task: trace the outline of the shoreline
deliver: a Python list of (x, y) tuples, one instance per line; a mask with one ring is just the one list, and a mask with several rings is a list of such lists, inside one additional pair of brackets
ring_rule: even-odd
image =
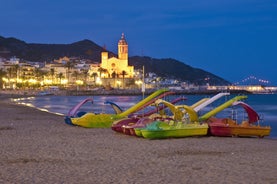
[(277, 143), (275, 139), (242, 138), (202, 137), (192, 137), (177, 139), (153, 140), (142, 139), (117, 133), (109, 129), (89, 129), (68, 125), (63, 122), (63, 117), (45, 112), (29, 107), (13, 104), (1, 95), (0, 108), (0, 147), (0, 183), (7, 183), (267, 183), (272, 184), (277, 182), (276, 170), (277, 166)]
[[(38, 107), (34, 106), (27, 105), (23, 103), (19, 103), (15, 101), (12, 101), (12, 99), (20, 99), (20, 98), (24, 99), (30, 97), (39, 97), (37, 96), (32, 95), (12, 94), (1, 94), (0, 92), (0, 100), (3, 100), (9, 103), (16, 105), (25, 107), (29, 107), (40, 111), (55, 115), (59, 116), (64, 117), (66, 116), (67, 112), (59, 112), (51, 111), (48, 109)], [(272, 134), (269, 136), (264, 137), (267, 139), (270, 139), (277, 140), (277, 137), (274, 133), (272, 136)], [(69, 95), (65, 95), (59, 94), (61, 95), (52, 95), (55, 96), (67, 96)], [(136, 94), (132, 95), (126, 95), (126, 94), (123, 96), (136, 96)], [(113, 95), (115, 94), (111, 94), (109, 95)], [(93, 96), (97, 96), (99, 95), (95, 95)], [(107, 95), (105, 96), (110, 96), (108, 95)], [(77, 94), (76, 96), (78, 96)]]
[[(65, 96), (84, 96), (93, 95), (97, 96), (106, 95), (130, 95), (128, 96), (137, 95), (143, 95), (141, 94), (147, 95), (151, 94), (157, 90), (159, 89), (148, 89), (143, 93), (138, 89), (113, 89), (111, 90), (101, 89), (102, 88), (95, 90), (63, 90), (49, 91), (48, 95)], [(19, 97), (40, 96), (39, 93), (42, 90), (0, 90), (0, 97), (2, 96)], [(219, 93), (224, 91), (222, 91), (214, 90), (194, 90), (196, 91), (190, 90), (169, 90), (172, 91), (177, 95), (207, 95), (215, 94)], [(230, 94), (254, 94), (247, 91), (241, 90), (235, 90), (231, 91), (225, 91), (223, 92), (230, 92)]]

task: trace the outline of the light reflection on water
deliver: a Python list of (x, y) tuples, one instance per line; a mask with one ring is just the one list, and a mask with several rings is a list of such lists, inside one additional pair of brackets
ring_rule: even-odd
[[(13, 99), (14, 102), (24, 105), (37, 108), (41, 110), (62, 115), (66, 115), (70, 109), (76, 105), (81, 101), (92, 96), (39, 96), (37, 97), (33, 97)], [(270, 125), (272, 129), (271, 133), (271, 137), (277, 138), (277, 94), (273, 94), (271, 95), (249, 95), (247, 100), (245, 102), (254, 108), (263, 118), (263, 125)], [(142, 100), (142, 96), (93, 96), (93, 104), (87, 103), (79, 110), (82, 111), (98, 113), (106, 113), (113, 114), (115, 113), (111, 106), (103, 103), (106, 101), (110, 101), (115, 103), (125, 110)], [(213, 97), (210, 95), (183, 95), (188, 99), (185, 101), (181, 102), (181, 104), (191, 105), (201, 99), (208, 97)], [(215, 102), (210, 106), (205, 108), (198, 113), (202, 115), (209, 111), (233, 97), (233, 95), (227, 97), (223, 97)], [(237, 117), (242, 119), (246, 116), (242, 109), (238, 108), (232, 109), (233, 108), (228, 108), (217, 114), (217, 117), (231, 117), (232, 110), (236, 110), (239, 111), (242, 117)], [(166, 97), (165, 100), (169, 101), (179, 96), (171, 95), (173, 96)]]

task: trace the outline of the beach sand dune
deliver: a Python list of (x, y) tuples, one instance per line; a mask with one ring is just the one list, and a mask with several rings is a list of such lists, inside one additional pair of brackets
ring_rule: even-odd
[(114, 132), (110, 129), (89, 129), (66, 125), (63, 121), (63, 117), (34, 109), (12, 104), (2, 99), (0, 105), (0, 183), (194, 183), (277, 183), (277, 140), (253, 138), (235, 138), (201, 137), (159, 140), (150, 140), (124, 135)]

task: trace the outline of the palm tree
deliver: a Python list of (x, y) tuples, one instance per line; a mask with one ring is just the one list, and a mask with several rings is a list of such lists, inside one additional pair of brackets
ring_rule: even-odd
[(107, 73), (108, 75), (108, 79), (110, 77), (109, 73), (107, 69), (104, 69), (104, 70), (105, 77)]
[(70, 80), (69, 79), (70, 77), (69, 76), (71, 72), (71, 70), (74, 66), (74, 63), (73, 63), (69, 61), (69, 62), (66, 63), (65, 66), (67, 69), (67, 76), (68, 84)]
[(18, 64), (15, 64), (13, 67), (14, 73), (15, 71), (16, 81), (16, 86), (17, 84), (17, 80), (19, 76), (18, 77), (18, 72), (20, 68)]
[(100, 68), (99, 66), (98, 71), (100, 74), (100, 79), (102, 77), (102, 73), (104, 73), (106, 69), (105, 69), (101, 67)]
[(116, 78), (117, 75), (116, 74), (114, 70), (112, 74), (111, 73), (112, 77), (112, 78)]
[(63, 83), (61, 82), (63, 77), (63, 73), (61, 72), (57, 75), (58, 79), (59, 77), (60, 85)]
[(10, 85), (10, 81), (12, 77), (12, 71), (13, 71), (11, 67), (7, 68), (9, 82), (9, 87), (12, 87)]
[(43, 70), (42, 70), (39, 68), (35, 68), (34, 72), (34, 76), (39, 80), (42, 80), (40, 79), (44, 78), (45, 75), (47, 75), (47, 72)]
[(3, 77), (6, 76), (6, 72), (2, 69), (0, 69), (0, 89), (4, 88), (3, 87)]
[(84, 84), (86, 85), (87, 84), (88, 70), (89, 69), (85, 69), (81, 71), (83, 72), (82, 73), (84, 77)]
[(126, 74), (127, 76), (127, 73), (124, 69), (121, 74), (123, 79), (122, 86), (124, 90), (124, 79)]
[(34, 73), (34, 77), (38, 80), (40, 77), (40, 69), (39, 68), (35, 68)]
[(79, 72), (75, 70), (73, 73), (73, 75), (75, 79), (75, 81), (78, 80)]
[(51, 67), (50, 72), (52, 83), (53, 83), (54, 78), (55, 70), (56, 69), (52, 68)]
[(79, 90), (79, 86), (76, 82), (78, 80), (79, 72), (75, 70), (74, 72), (73, 70), (73, 77), (75, 78), (75, 84), (77, 88), (77, 92)]
[(42, 80), (47, 73), (47, 72), (44, 71), (39, 68), (35, 68), (34, 71), (34, 78), (35, 76), (36, 80), (41, 81), (42, 81)]
[(96, 77), (99, 75), (95, 72), (93, 72), (91, 77), (93, 77), (95, 83), (96, 80)]

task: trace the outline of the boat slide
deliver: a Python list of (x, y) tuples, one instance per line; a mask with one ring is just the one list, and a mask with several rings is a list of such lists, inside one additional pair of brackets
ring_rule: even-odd
[(246, 96), (242, 95), (244, 96), (237, 96), (224, 103), (220, 105), (214, 109), (205, 114), (199, 118), (200, 121), (204, 121), (211, 117), (215, 115), (219, 112), (232, 105), (234, 102), (245, 99), (248, 97)]
[[(138, 117), (142, 117), (149, 116), (155, 113), (157, 113), (162, 110), (166, 108), (166, 106), (158, 106), (158, 107), (152, 110), (148, 110), (150, 111), (143, 113), (145, 112), (138, 114), (133, 114), (140, 110), (142, 109), (137, 109), (137, 111), (129, 115), (129, 117), (135, 116)], [(115, 103), (110, 101), (106, 101), (105, 104), (110, 104), (114, 110), (116, 114), (119, 114), (123, 112), (122, 108), (120, 108), (120, 106)], [(186, 100), (188, 98), (182, 97), (178, 97), (180, 98), (177, 98), (171, 101), (172, 104), (176, 104), (177, 102)], [(161, 96), (157, 97), (158, 98), (162, 98), (164, 95), (163, 96), (159, 95)], [(156, 100), (156, 97), (155, 99), (152, 99), (154, 100)], [(151, 99), (151, 103), (152, 101)]]
[(161, 98), (167, 95), (172, 94), (174, 93), (168, 91), (170, 90), (167, 89), (161, 89), (159, 90), (158, 90), (153, 93), (147, 97), (131, 107), (124, 111), (118, 114), (118, 116), (123, 117), (125, 117), (132, 113), (133, 113), (154, 102), (156, 99)]
[[(157, 113), (162, 110), (166, 108), (166, 106), (158, 106), (157, 108), (149, 111), (145, 113), (138, 114), (134, 115), (138, 117), (143, 117), (153, 115), (151, 114)], [(178, 97), (180, 98), (177, 98), (171, 101), (170, 103), (175, 104), (179, 102), (179, 101), (183, 101), (187, 99), (188, 98), (182, 97)], [(131, 116), (133, 115), (132, 113)]]
[(195, 111), (198, 112), (202, 109), (215, 101), (224, 96), (230, 95), (230, 93), (220, 93), (216, 95), (206, 101), (199, 105), (194, 108)]
[(134, 111), (130, 114), (132, 114), (139, 111), (152, 104), (158, 99), (163, 98), (166, 96), (174, 94), (174, 92), (170, 91), (168, 91), (152, 99), (143, 105), (139, 107)]
[(237, 101), (232, 104), (234, 106), (239, 105), (243, 107), (247, 113), (248, 115), (248, 122), (250, 123), (254, 123), (260, 120), (260, 118), (258, 114), (252, 107), (245, 103), (241, 101)]
[(105, 101), (104, 104), (110, 104), (114, 110), (116, 114), (119, 114), (123, 112), (122, 108), (115, 103), (110, 101)]
[(229, 93), (220, 93), (209, 99), (203, 99), (196, 103), (198, 105), (194, 105), (194, 109), (192, 106), (183, 105), (175, 106), (169, 102), (165, 101), (161, 99), (158, 99), (155, 103), (160, 104), (158, 103), (162, 103), (169, 107), (169, 108), (172, 112), (174, 116), (174, 120), (181, 121), (183, 117), (184, 117), (187, 112), (188, 116), (189, 114), (190, 122), (200, 121), (203, 121), (214, 115), (228, 107), (232, 105), (233, 105), (234, 102), (247, 98), (247, 96), (237, 96), (226, 102), (222, 104), (216, 108), (210, 111), (199, 118), (196, 110), (200, 110), (216, 100), (222, 97), (223, 96), (229, 95)]
[[(185, 114), (188, 113), (190, 118), (190, 121), (193, 122), (198, 120), (198, 117), (197, 112), (222, 97), (228, 95), (230, 95), (230, 93), (220, 93), (210, 98), (204, 98), (200, 100), (194, 104), (190, 106), (184, 105), (179, 106), (175, 106), (172, 104), (163, 100), (159, 99), (154, 103), (162, 103), (169, 107), (172, 112), (174, 115), (174, 119), (178, 121), (181, 121)], [(183, 109), (183, 111), (180, 110)]]
[(71, 109), (70, 110), (67, 115), (68, 116), (70, 116), (75, 117), (77, 113), (81, 106), (88, 102), (91, 102), (93, 105), (93, 99), (91, 98), (87, 98), (85, 99), (79, 103)]
[(210, 99), (211, 98), (204, 98), (198, 101), (192, 105), (191, 106), (193, 109), (198, 106), (205, 102), (206, 101)]
[[(185, 113), (188, 113), (190, 117), (191, 122), (192, 121), (196, 121), (198, 119), (198, 115), (197, 114), (194, 110), (194, 109), (189, 106), (185, 105), (180, 105), (176, 106), (173, 104), (164, 100), (160, 99), (159, 99), (155, 102), (158, 106), (161, 103), (165, 105), (170, 109), (173, 114), (173, 119), (177, 121), (181, 121)], [(180, 110), (182, 109), (186, 110), (184, 111)]]

